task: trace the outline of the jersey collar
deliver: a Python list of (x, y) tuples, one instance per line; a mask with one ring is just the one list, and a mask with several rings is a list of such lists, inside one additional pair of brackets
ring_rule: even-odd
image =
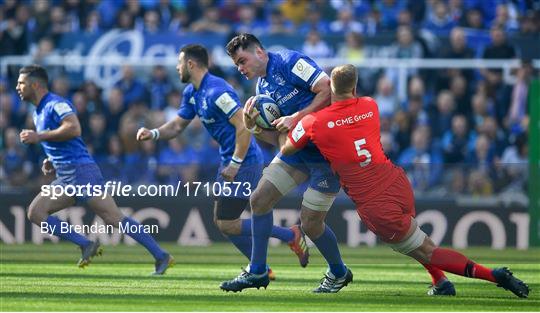
[(47, 102), (48, 102), (51, 95), (50, 91), (49, 93), (48, 91), (42, 98), (39, 103), (36, 109), (36, 111), (40, 111)]

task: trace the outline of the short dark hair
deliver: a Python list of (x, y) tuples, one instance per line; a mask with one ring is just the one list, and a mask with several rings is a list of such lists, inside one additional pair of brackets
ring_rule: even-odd
[(28, 76), (28, 77), (32, 79), (36, 79), (42, 82), (45, 87), (48, 85), (48, 76), (47, 72), (45, 68), (41, 66), (36, 64), (31, 64), (33, 65), (28, 65), (23, 67), (19, 70), (19, 74), (24, 74)]
[(244, 50), (257, 46), (264, 49), (261, 43), (257, 38), (257, 37), (252, 34), (246, 33), (242, 33), (232, 38), (226, 46), (226, 49), (229, 56), (233, 56), (241, 47)]
[(198, 64), (207, 68), (209, 65), (209, 60), (208, 53), (205, 47), (199, 44), (190, 44), (181, 48), (180, 52), (184, 53), (186, 59), (192, 59)]

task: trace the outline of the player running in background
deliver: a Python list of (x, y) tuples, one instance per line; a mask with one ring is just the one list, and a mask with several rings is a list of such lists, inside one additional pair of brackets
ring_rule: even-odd
[[(266, 267), (268, 242), (273, 222), (273, 214), (272, 209), (281, 198), (302, 183), (308, 179), (309, 185), (303, 196), (301, 212), (301, 228), (315, 244), (329, 265), (328, 272), (319, 287), (312, 291), (319, 293), (337, 292), (353, 280), (352, 274), (342, 261), (335, 234), (325, 223), (325, 218), (340, 188), (338, 179), (333, 174), (328, 164), (313, 146), (293, 156), (283, 156), (279, 153), (263, 172), (263, 176), (250, 198), (253, 228), (253, 252), (248, 269), (232, 280), (223, 282), (221, 288), (227, 291), (240, 291), (246, 288), (266, 287), (269, 283)], [(227, 44), (227, 52), (237, 67), (238, 71), (248, 79), (258, 78), (256, 94), (267, 94), (273, 98), (281, 110), (282, 117), (274, 121), (277, 131), (261, 130), (254, 122), (258, 113), (253, 112), (253, 97), (248, 100), (244, 109), (244, 125), (259, 138), (276, 145), (279, 131), (287, 131), (305, 115), (329, 105), (330, 101), (329, 78), (309, 57), (295, 51), (283, 50), (275, 53), (267, 52), (256, 37), (250, 34), (239, 34)]]
[[(45, 69), (38, 65), (23, 66), (20, 70), (16, 89), (21, 99), (33, 104), (36, 108), (33, 114), (33, 120), (37, 131), (25, 129), (20, 132), (20, 141), (26, 144), (41, 144), (47, 156), (43, 163), (42, 170), (45, 175), (56, 173), (56, 179), (50, 185), (73, 186), (103, 186), (103, 178), (100, 170), (91, 156), (81, 138), (81, 128), (74, 106), (67, 100), (48, 91), (48, 75)], [(51, 214), (78, 203), (85, 204), (108, 224), (128, 230), (127, 234), (147, 249), (155, 259), (155, 275), (164, 274), (166, 270), (174, 261), (171, 255), (160, 247), (151, 235), (143, 231), (139, 223), (121, 212), (110, 195), (103, 196), (93, 196), (86, 192), (83, 196), (72, 197), (61, 195), (55, 199), (39, 194), (35, 197), (29, 207), (28, 214), (29, 220), (39, 226), (43, 221), (48, 224), (49, 233), (79, 245), (82, 251), (82, 256), (78, 263), (79, 267), (83, 268), (88, 265), (93, 257), (101, 254), (102, 250), (98, 242), (91, 241), (82, 235), (69, 228), (65, 232), (61, 230), (61, 226), (67, 224)], [(132, 227), (140, 230), (132, 233)], [(87, 191), (85, 187), (81, 191)]]
[[(263, 164), (263, 158), (260, 149), (251, 135), (244, 127), (242, 120), (242, 112), (238, 97), (233, 88), (223, 79), (208, 73), (208, 52), (202, 45), (193, 44), (183, 47), (180, 51), (176, 68), (182, 83), (189, 83), (184, 90), (182, 101), (176, 118), (157, 128), (151, 130), (144, 128), (138, 129), (137, 140), (169, 140), (179, 135), (197, 115), (209, 133), (220, 145), (221, 164), (216, 179), (219, 183), (228, 182), (240, 182), (240, 189), (232, 188), (234, 192), (229, 195), (218, 195), (214, 202), (214, 221), (220, 231), (250, 260), (252, 253), (252, 228), (251, 219), (240, 219), (240, 216), (249, 203), (249, 195), (256, 186), (261, 175)], [(286, 228), (273, 225), (270, 230), (272, 236), (288, 243), (290, 247), (299, 257), (301, 265), (305, 266), (308, 261), (306, 252), (300, 247), (307, 247), (303, 236), (297, 226)]]
[(415, 212), (413, 191), (404, 171), (393, 164), (385, 155), (380, 142), (380, 127), (378, 107), (375, 101), (368, 97), (356, 98), (357, 70), (352, 64), (334, 68), (331, 75), (332, 104), (325, 109), (305, 116), (289, 134), (287, 140), (280, 150), (284, 154), (293, 154), (311, 143), (315, 144), (330, 163), (333, 170), (340, 177), (340, 181), (345, 191), (355, 204), (359, 216), (369, 229), (396, 251), (414, 258), (428, 269), (433, 279), (433, 286), (427, 294), (438, 295), (455, 295), (455, 290), (442, 271), (462, 276), (490, 281), (520, 297), (528, 297), (529, 287), (518, 279), (506, 268), (489, 269), (472, 261), (462, 254), (454, 250), (437, 247), (433, 242), (418, 226), (414, 218)]

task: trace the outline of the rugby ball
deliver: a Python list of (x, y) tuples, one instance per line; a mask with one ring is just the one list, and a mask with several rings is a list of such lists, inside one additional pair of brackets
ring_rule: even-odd
[(267, 95), (261, 94), (255, 96), (253, 100), (254, 102), (254, 108), (260, 113), (256, 120), (256, 124), (260, 127), (267, 129), (275, 129), (275, 127), (271, 124), (274, 120), (280, 118), (281, 114), (280, 110), (274, 99)]

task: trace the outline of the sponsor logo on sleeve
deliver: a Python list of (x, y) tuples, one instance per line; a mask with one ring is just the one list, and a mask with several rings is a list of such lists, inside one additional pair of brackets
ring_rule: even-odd
[(304, 129), (301, 120), (297, 125), (293, 131), (292, 136), (293, 140), (296, 142), (298, 142), (303, 135), (305, 134), (305, 130)]
[(70, 106), (67, 103), (63, 102), (59, 102), (61, 103), (56, 103), (54, 106), (54, 111), (60, 116), (61, 116), (67, 113), (73, 112), (73, 111)]
[(218, 107), (226, 114), (228, 114), (236, 105), (236, 103), (232, 97), (227, 93), (223, 93), (215, 102)]
[(299, 59), (295, 64), (291, 72), (306, 82), (308, 82), (309, 79), (316, 70), (316, 68), (311, 65), (306, 61), (303, 59)]

